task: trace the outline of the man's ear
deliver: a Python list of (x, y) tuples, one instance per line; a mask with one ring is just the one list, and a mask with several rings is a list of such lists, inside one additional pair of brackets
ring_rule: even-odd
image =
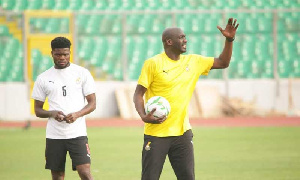
[(166, 41), (167, 45), (172, 45), (172, 40), (171, 39), (167, 39)]

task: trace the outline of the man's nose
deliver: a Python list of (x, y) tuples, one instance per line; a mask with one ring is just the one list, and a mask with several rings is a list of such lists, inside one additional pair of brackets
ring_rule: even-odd
[(59, 59), (65, 59), (66, 56), (65, 55), (61, 55), (60, 54)]

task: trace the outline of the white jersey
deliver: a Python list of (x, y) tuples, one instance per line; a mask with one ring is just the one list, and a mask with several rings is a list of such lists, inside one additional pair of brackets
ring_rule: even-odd
[[(85, 96), (95, 93), (95, 84), (94, 80), (92, 76), (88, 70), (80, 66), (71, 63), (69, 67), (62, 69), (56, 69), (53, 67), (47, 70), (38, 76), (33, 88), (32, 97), (33, 99), (45, 102), (47, 96), (48, 100), (49, 106), (49, 111), (53, 110), (62, 111), (66, 116), (70, 113), (76, 112), (82, 109), (86, 104), (85, 100)], [(47, 125), (46, 132), (46, 138), (55, 139), (66, 139), (75, 138), (81, 136), (87, 136), (85, 117), (86, 116), (79, 117), (76, 121), (70, 124), (66, 123), (65, 121), (59, 122), (53, 118), (49, 118)]]

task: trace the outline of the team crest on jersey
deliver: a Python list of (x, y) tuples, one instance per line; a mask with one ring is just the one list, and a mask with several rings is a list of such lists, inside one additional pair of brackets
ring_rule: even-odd
[(146, 146), (145, 145), (145, 150), (148, 151), (152, 148), (150, 146), (151, 142), (148, 142)]
[(79, 76), (76, 80), (76, 84), (80, 84), (81, 80), (81, 78)]
[(190, 69), (189, 66), (189, 64), (187, 64), (186, 69), (187, 73)]

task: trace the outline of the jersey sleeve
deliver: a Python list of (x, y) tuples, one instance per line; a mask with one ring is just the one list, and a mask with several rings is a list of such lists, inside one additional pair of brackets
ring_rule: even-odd
[(32, 95), (31, 97), (36, 100), (38, 100), (44, 102), (46, 98), (46, 94), (44, 90), (43, 83), (42, 79), (39, 77), (38, 77), (34, 84), (33, 91), (32, 90)]
[(96, 92), (95, 82), (90, 72), (86, 69), (84, 69), (84, 73), (85, 79), (84, 77), (85, 81), (83, 83), (83, 92), (84, 96), (87, 96)]
[(145, 61), (141, 71), (141, 73), (138, 80), (138, 84), (142, 85), (143, 87), (147, 88), (149, 87), (153, 80), (155, 68), (155, 62), (152, 60), (150, 59)]
[(212, 66), (213, 66), (214, 61), (214, 57), (210, 57), (200, 56), (199, 54), (198, 59), (200, 67), (200, 75), (208, 75), (209, 71), (210, 71)]

